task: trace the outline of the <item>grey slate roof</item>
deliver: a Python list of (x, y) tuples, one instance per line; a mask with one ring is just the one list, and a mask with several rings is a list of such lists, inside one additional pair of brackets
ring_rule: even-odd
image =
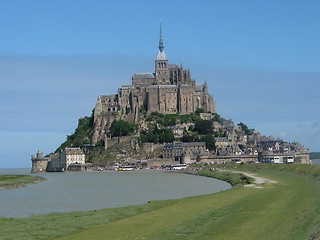
[(178, 86), (174, 85), (150, 85), (149, 88), (154, 88), (152, 89), (157, 88), (173, 88), (171, 89), (175, 88), (178, 88)]
[(154, 73), (135, 73), (133, 76), (133, 78), (137, 78), (141, 79), (148, 78), (154, 78), (154, 76), (155, 78)]

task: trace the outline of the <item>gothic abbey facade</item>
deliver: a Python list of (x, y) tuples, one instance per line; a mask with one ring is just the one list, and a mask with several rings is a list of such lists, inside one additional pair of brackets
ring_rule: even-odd
[(102, 115), (118, 115), (122, 116), (126, 119), (136, 120), (138, 115), (141, 110), (145, 110), (149, 113), (153, 112), (157, 112), (165, 114), (186, 114), (193, 113), (200, 108), (207, 112), (215, 113), (215, 103), (212, 96), (208, 93), (207, 83), (197, 85), (194, 79), (192, 80), (190, 71), (185, 69), (181, 65), (169, 64), (164, 49), (161, 27), (160, 25), (160, 31), (159, 50), (155, 62), (155, 73), (137, 73), (132, 76), (132, 85), (124, 85), (119, 88), (117, 94), (105, 96), (99, 96), (95, 108), (94, 116), (95, 120), (100, 119)]

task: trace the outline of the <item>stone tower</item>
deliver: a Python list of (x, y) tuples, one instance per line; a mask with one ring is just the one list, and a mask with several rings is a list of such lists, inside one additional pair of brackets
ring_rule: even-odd
[(45, 172), (47, 168), (49, 160), (49, 159), (44, 157), (42, 152), (39, 149), (36, 155), (37, 156), (31, 156), (32, 166), (31, 172), (34, 173), (41, 172)]
[(169, 75), (169, 71), (168, 60), (164, 51), (164, 48), (162, 34), (162, 26), (160, 21), (160, 34), (159, 45), (159, 49), (155, 62), (155, 84), (160, 85), (170, 85)]

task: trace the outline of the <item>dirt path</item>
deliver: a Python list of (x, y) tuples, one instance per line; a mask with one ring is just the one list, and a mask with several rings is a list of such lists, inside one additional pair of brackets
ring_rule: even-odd
[(255, 174), (244, 172), (240, 172), (242, 173), (249, 177), (254, 178), (255, 182), (254, 184), (249, 184), (244, 186), (247, 187), (255, 187), (259, 188), (264, 187), (261, 185), (268, 183), (275, 183), (277, 182), (266, 178), (265, 178), (257, 176)]

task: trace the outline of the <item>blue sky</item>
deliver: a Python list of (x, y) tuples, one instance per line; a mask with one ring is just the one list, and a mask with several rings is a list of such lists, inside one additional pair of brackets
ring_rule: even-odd
[(91, 114), (98, 95), (115, 93), (121, 84), (129, 84), (132, 74), (138, 72), (153, 72), (159, 37), (159, 20), (162, 19), (165, 50), (170, 62), (184, 65), (191, 70), (192, 75), (200, 84), (206, 80), (217, 104), (217, 112), (227, 119), (231, 118), (237, 123), (242, 122), (266, 135), (273, 135), (289, 141), (298, 141), (313, 151), (320, 151), (320, 1), (313, 0), (305, 1), (286, 0), (256, 1), (252, 0), (244, 1), (190, 1), (146, 1), (59, 0), (51, 1), (29, 0), (30, 1), (2, 0), (0, 6), (0, 167), (27, 167), (31, 165), (30, 156), (40, 149), (46, 154), (55, 150), (76, 127), (78, 118)]

